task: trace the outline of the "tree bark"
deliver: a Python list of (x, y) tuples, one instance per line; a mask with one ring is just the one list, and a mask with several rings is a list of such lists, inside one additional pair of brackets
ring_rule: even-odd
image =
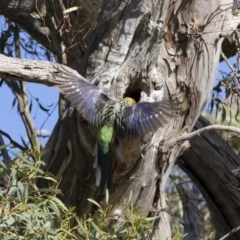
[[(239, 200), (240, 196), (239, 188), (240, 182), (240, 177), (239, 170), (240, 160), (226, 141), (215, 132), (210, 131), (190, 140), (191, 147), (180, 158), (178, 162), (179, 166), (188, 174), (198, 187), (202, 193), (208, 205), (216, 232), (216, 239), (218, 239), (225, 234), (229, 232), (236, 227), (238, 227), (240, 222), (240, 218), (238, 209), (240, 209), (240, 204)], [(195, 127), (197, 130), (210, 124), (210, 123), (202, 118), (200, 118)], [(236, 240), (240, 238), (240, 230), (227, 239)]]
[[(164, 195), (164, 188), (170, 172), (177, 158), (185, 149), (185, 144), (178, 144), (169, 149), (164, 144), (166, 140), (191, 131), (201, 112), (210, 93), (215, 80), (222, 40), (221, 33), (234, 31), (240, 20), (231, 13), (231, 1), (200, 1), (165, 1), (133, 0), (129, 1), (107, 0), (102, 0), (102, 7), (97, 8), (94, 16), (89, 26), (89, 32), (84, 28), (78, 30), (78, 23), (83, 24), (83, 20), (78, 12), (65, 13), (70, 6), (64, 1), (53, 2), (37, 1), (38, 5), (34, 4), (35, 1), (3, 1), (0, 7), (0, 12), (20, 24), (43, 44), (54, 52), (58, 56), (58, 61), (78, 70), (94, 83), (101, 87), (112, 97), (118, 99), (129, 95), (137, 100), (176, 101), (180, 107), (173, 118), (169, 117), (175, 109), (169, 112), (166, 125), (154, 133), (137, 139), (133, 142), (124, 141), (124, 160), (115, 163), (114, 178), (115, 191), (110, 193), (110, 199), (121, 211), (124, 200), (128, 198), (131, 191), (133, 204), (140, 207), (143, 215), (156, 215), (160, 216), (155, 229), (155, 238), (164, 239), (171, 239), (171, 233)], [(45, 158), (49, 168), (53, 172), (61, 179), (61, 185), (66, 203), (76, 206), (79, 214), (87, 213), (92, 210), (86, 199), (93, 198), (98, 200), (103, 198), (95, 185), (93, 162), (93, 150), (95, 135), (95, 130), (70, 107), (65, 111), (62, 107), (61, 117), (56, 126), (47, 145)], [(22, 19), (23, 15), (25, 20), (30, 16), (33, 23), (42, 26), (34, 28)], [(27, 11), (21, 7), (25, 4), (29, 3)], [(22, 13), (15, 16), (17, 10), (19, 6)], [(36, 11), (39, 18), (31, 18)], [(87, 32), (87, 38), (82, 34)], [(90, 19), (88, 14), (85, 20)], [(16, 78), (16, 74), (11, 77)]]

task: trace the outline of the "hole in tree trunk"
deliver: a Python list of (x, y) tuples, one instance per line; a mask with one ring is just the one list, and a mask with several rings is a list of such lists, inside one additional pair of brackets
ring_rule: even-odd
[(130, 85), (126, 90), (126, 91), (123, 97), (129, 97), (133, 98), (137, 103), (140, 99), (141, 97), (141, 91), (143, 91), (139, 88), (134, 88), (134, 87)]

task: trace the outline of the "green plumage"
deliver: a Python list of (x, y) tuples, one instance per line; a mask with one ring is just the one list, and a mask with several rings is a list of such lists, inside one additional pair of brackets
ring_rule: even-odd
[[(103, 126), (99, 130), (97, 136), (97, 146), (95, 154), (96, 160), (95, 160), (97, 167), (101, 169), (101, 171), (96, 171), (97, 186), (99, 184), (103, 193), (107, 188), (111, 188), (112, 184), (112, 167), (113, 161), (112, 156), (115, 155), (111, 152), (113, 147), (110, 145), (114, 145), (115, 152), (119, 154), (120, 150), (115, 148), (118, 148), (119, 144), (116, 144), (115, 138), (116, 132), (115, 126), (120, 123), (123, 117), (124, 109), (128, 106), (135, 102), (130, 98), (125, 98), (118, 102), (107, 102), (101, 111), (101, 116), (103, 120)], [(123, 155), (120, 153), (121, 157)], [(115, 145), (114, 143), (115, 140)]]
[(84, 78), (76, 72), (74, 76), (70, 75), (71, 76), (66, 75), (65, 78), (57, 79), (54, 82), (65, 96), (86, 120), (91, 124), (99, 129), (97, 136), (97, 142), (95, 150), (96, 184), (101, 187), (101, 191), (105, 192), (106, 188), (111, 188), (112, 184), (112, 167), (113, 148), (115, 153), (122, 156), (119, 145), (121, 139), (139, 136), (151, 131), (155, 130), (166, 122), (163, 116), (168, 113), (167, 109), (171, 108), (168, 103), (158, 102), (142, 102), (136, 103), (132, 98), (126, 97), (119, 101), (114, 100), (108, 97), (104, 91), (98, 87), (90, 83)]
[(106, 154), (109, 150), (109, 144), (112, 142), (113, 138), (113, 133), (114, 131), (113, 126), (106, 125), (102, 127), (99, 131), (97, 137), (97, 139), (99, 146), (104, 154)]

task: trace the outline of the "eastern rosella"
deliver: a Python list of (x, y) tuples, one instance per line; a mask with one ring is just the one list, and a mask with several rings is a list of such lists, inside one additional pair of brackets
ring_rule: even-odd
[(100, 185), (101, 189), (103, 192), (112, 185), (112, 155), (111, 148), (114, 143), (117, 142), (126, 137), (130, 137), (139, 136), (156, 129), (165, 123), (164, 116), (167, 108), (167, 104), (162, 102), (140, 102), (136, 103), (134, 99), (126, 97), (119, 101), (109, 98), (105, 92), (97, 86), (92, 84), (80, 75), (76, 73), (76, 77), (69, 76), (69, 78), (62, 80), (56, 80), (57, 86), (65, 96), (83, 117), (87, 121), (98, 128), (97, 140), (95, 156), (96, 168), (96, 181), (98, 186)]

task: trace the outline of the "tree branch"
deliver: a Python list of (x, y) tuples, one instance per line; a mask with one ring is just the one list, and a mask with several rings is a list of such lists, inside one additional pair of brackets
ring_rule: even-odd
[(232, 132), (238, 134), (239, 134), (239, 138), (240, 136), (240, 128), (239, 128), (232, 126), (224, 126), (216, 124), (215, 124), (213, 125), (212, 125), (199, 129), (188, 134), (185, 134), (173, 139), (166, 140), (164, 143), (164, 147), (170, 148), (177, 144), (190, 139), (196, 136), (200, 136), (201, 134), (205, 132), (214, 130), (221, 131), (225, 131)]
[(20, 115), (26, 129), (27, 134), (31, 145), (33, 148), (40, 149), (40, 143), (37, 134), (34, 124), (34, 122), (31, 115), (30, 110), (27, 94), (25, 83), (21, 82), (21, 92), (20, 94), (16, 92), (15, 94), (17, 98)]
[(230, 231), (230, 232), (219, 239), (217, 240), (224, 240), (228, 238), (235, 233), (240, 230), (240, 226), (238, 226), (236, 227)]
[[(181, 156), (177, 163), (187, 174), (192, 179), (199, 189), (207, 203), (208, 206), (211, 213), (211, 217), (216, 233), (216, 240), (228, 233), (237, 226), (239, 225), (240, 217), (236, 209), (239, 209), (239, 201), (240, 193), (238, 190), (240, 180), (238, 168), (239, 168), (240, 159), (227, 142), (214, 131), (207, 131), (208, 128), (207, 127), (210, 123), (201, 116), (195, 126), (195, 129), (206, 129), (199, 137), (190, 139), (190, 143), (191, 147), (185, 152)], [(231, 239), (240, 239), (240, 233), (238, 230)], [(199, 131), (195, 131), (196, 134)], [(210, 129), (212, 129), (211, 124)]]
[(0, 54), (0, 77), (11, 80), (16, 80), (42, 84), (49, 86), (54, 86), (57, 78), (59, 81), (63, 81), (65, 76), (72, 77), (80, 77), (81, 75), (74, 70), (66, 66), (59, 64), (46, 61), (26, 60), (9, 57), (4, 55)]
[[(25, 127), (31, 147), (36, 149), (40, 149), (40, 142), (37, 136), (37, 134), (32, 117), (30, 112), (30, 108), (28, 100), (27, 91), (26, 87), (24, 82), (20, 82), (20, 84), (15, 84), (12, 90), (16, 97), (18, 102), (18, 106), (21, 118)], [(19, 35), (19, 30), (17, 26), (14, 29), (14, 40), (16, 56), (20, 58), (21, 58), (20, 44)], [(14, 85), (10, 84), (11, 88)]]
[(12, 139), (10, 135), (5, 132), (1, 130), (0, 129), (0, 134), (6, 137), (10, 142), (10, 144), (11, 144), (16, 147), (20, 149), (21, 151), (25, 151), (28, 149), (24, 147)]
[(0, 7), (0, 14), (2, 14), (12, 21), (23, 27), (24, 29), (38, 41), (46, 47), (55, 53), (59, 53), (59, 45), (57, 35), (57, 33), (54, 28), (52, 22), (52, 17), (49, 12), (47, 13), (51, 16), (46, 16), (45, 6), (43, 1), (23, 0), (24, 1), (12, 0), (2, 0)]

